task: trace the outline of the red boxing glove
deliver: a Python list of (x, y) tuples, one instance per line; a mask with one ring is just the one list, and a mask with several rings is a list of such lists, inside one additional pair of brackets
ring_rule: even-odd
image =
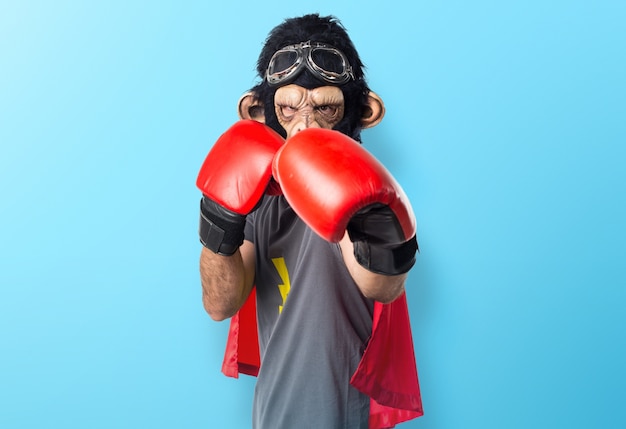
[(337, 131), (311, 127), (292, 136), (274, 157), (273, 174), (287, 200), (301, 219), (323, 238), (332, 242), (339, 242), (347, 230), (353, 243), (357, 261), (368, 270), (382, 274), (393, 275), (406, 272), (414, 265), (417, 248), (415, 218), (405, 193), (385, 167), (356, 141)]
[(242, 243), (246, 215), (255, 209), (272, 181), (271, 163), (276, 152), (284, 143), (284, 139), (276, 132), (260, 122), (249, 120), (243, 120), (236, 123), (220, 136), (209, 152), (198, 174), (196, 185), (202, 191), (201, 210), (199, 234), (203, 245), (218, 254), (232, 255)]

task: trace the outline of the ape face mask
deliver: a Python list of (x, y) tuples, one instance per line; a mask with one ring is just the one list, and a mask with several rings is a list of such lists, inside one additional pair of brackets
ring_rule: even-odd
[(284, 85), (292, 81), (306, 68), (315, 76), (327, 83), (334, 85), (342, 85), (351, 79), (355, 79), (352, 69), (346, 56), (339, 50), (329, 45), (317, 42), (308, 41), (297, 44), (287, 46), (277, 51), (271, 58), (266, 71), (266, 80), (270, 86)]
[[(243, 119), (252, 119), (263, 122), (285, 138), (295, 127), (295, 115), (291, 121), (292, 109), (301, 106), (304, 101), (310, 101), (310, 107), (317, 109), (307, 118), (317, 120), (320, 127), (326, 126), (343, 133), (360, 142), (361, 129), (373, 127), (382, 120), (385, 110), (381, 99), (370, 90), (364, 77), (363, 64), (345, 29), (337, 19), (331, 16), (323, 17), (316, 13), (300, 17), (288, 19), (270, 31), (257, 60), (256, 70), (261, 81), (239, 100), (238, 107), (239, 116)], [(343, 107), (338, 105), (338, 99), (332, 94), (320, 98), (312, 91), (324, 86), (340, 89), (343, 100)], [(288, 90), (292, 84), (305, 89), (298, 92)], [(301, 109), (296, 109), (301, 113), (307, 113)], [(327, 122), (325, 126), (318, 121)]]

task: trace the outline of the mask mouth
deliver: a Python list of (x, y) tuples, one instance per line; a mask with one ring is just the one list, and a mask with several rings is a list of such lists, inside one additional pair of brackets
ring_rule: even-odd
[(351, 66), (346, 56), (338, 49), (323, 43), (309, 41), (287, 46), (275, 52), (270, 60), (265, 77), (270, 86), (284, 85), (292, 81), (306, 68), (315, 76), (327, 83), (339, 85), (355, 79)]

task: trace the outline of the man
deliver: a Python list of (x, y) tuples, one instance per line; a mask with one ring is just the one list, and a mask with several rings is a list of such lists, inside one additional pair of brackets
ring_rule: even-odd
[[(228, 344), (237, 366), (245, 360), (240, 348), (254, 348), (258, 337), (260, 362), (241, 372), (258, 375), (253, 408), (253, 428), (348, 428), (389, 427), (422, 414), (403, 287), (417, 250), (414, 215), (403, 191), (383, 166), (360, 146), (360, 130), (378, 124), (384, 115), (383, 101), (366, 86), (361, 61), (343, 26), (335, 18), (310, 15), (286, 20), (270, 32), (256, 66), (262, 81), (239, 101), (239, 115), (242, 120), (225, 132), (211, 149), (199, 173), (197, 185), (202, 190), (200, 236), (203, 246), (200, 261), (204, 308), (215, 321), (233, 317), (232, 333), (239, 345)], [(257, 326), (254, 338), (242, 342), (244, 305), (251, 305), (256, 315), (245, 324)]]

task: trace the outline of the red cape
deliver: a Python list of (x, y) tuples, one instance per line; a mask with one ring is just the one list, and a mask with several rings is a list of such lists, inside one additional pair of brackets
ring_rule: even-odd
[[(403, 293), (399, 298), (389, 304), (374, 303), (372, 335), (358, 367), (351, 379), (350, 384), (370, 397), (370, 412), (369, 425), (370, 429), (382, 429), (393, 428), (396, 424), (422, 416), (423, 412), (406, 297)], [(259, 351), (256, 312), (256, 295), (254, 289), (245, 304), (231, 320), (222, 371), (227, 376), (238, 378), (239, 373), (257, 376), (261, 365)]]

